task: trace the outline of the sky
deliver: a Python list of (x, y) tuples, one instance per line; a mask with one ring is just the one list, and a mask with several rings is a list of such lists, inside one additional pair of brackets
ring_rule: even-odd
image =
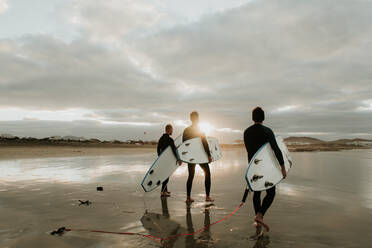
[(372, 139), (372, 24), (372, 1), (367, 0), (170, 0), (0, 0), (0, 133), (8, 133), (19, 136), (46, 137), (54, 135), (70, 135), (109, 140), (145, 139), (154, 140), (160, 137), (166, 124), (171, 122), (175, 127), (174, 135), (180, 134), (189, 123), (189, 112), (198, 110), (204, 131), (226, 143), (242, 138), (242, 132), (252, 124), (251, 111), (255, 106), (261, 106), (266, 112), (265, 125), (271, 127), (276, 134), (284, 136), (309, 136), (327, 140), (358, 137)]

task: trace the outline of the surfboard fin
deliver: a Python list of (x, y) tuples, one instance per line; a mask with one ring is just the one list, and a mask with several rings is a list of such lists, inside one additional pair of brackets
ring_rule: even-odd
[(266, 181), (265, 183), (265, 187), (269, 187), (273, 186), (273, 183)]
[(263, 160), (261, 159), (256, 159), (255, 158), (254, 163), (257, 164)]
[(252, 182), (250, 183), (255, 182), (260, 179), (264, 177), (261, 175), (255, 175), (257, 174), (253, 175), (253, 176), (250, 181)]

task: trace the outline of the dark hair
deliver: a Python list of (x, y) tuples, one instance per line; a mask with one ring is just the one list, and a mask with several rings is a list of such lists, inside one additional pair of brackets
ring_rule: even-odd
[(252, 111), (252, 117), (253, 121), (257, 122), (261, 122), (264, 121), (265, 117), (265, 114), (262, 108), (260, 107), (255, 107)]
[(193, 117), (199, 117), (199, 115), (197, 111), (194, 111), (190, 113), (190, 119), (193, 119)]
[(173, 128), (171, 124), (167, 124), (165, 128), (166, 133), (167, 132)]

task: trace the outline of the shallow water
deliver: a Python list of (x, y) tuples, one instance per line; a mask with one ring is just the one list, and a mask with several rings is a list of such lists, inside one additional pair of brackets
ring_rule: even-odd
[[(292, 153), (294, 165), (285, 181), (278, 185), (276, 198), (264, 219), (272, 229), (257, 241), (249, 238), (254, 232), (252, 220), (254, 214), (250, 196), (244, 206), (230, 219), (212, 226), (193, 236), (180, 237), (161, 243), (140, 237), (75, 231), (68, 232), (61, 236), (50, 236), (49, 231), (62, 226), (74, 229), (92, 229), (119, 232), (135, 232), (163, 237), (196, 231), (205, 225), (223, 218), (234, 210), (240, 202), (245, 187), (244, 172), (247, 166), (247, 158), (244, 150), (223, 151), (223, 159), (211, 165), (212, 177), (212, 195), (216, 200), (215, 205), (209, 205), (204, 202), (203, 172), (197, 167), (197, 174), (194, 180), (193, 193), (196, 202), (188, 209), (185, 204), (185, 184), (187, 177), (187, 166), (180, 167), (172, 177), (169, 184), (172, 197), (162, 201), (159, 196), (159, 191), (144, 194), (140, 184), (142, 179), (149, 166), (155, 158), (155, 153), (116, 156), (28, 159), (0, 161), (0, 247), (369, 247), (372, 239), (369, 234), (372, 222), (372, 150), (360, 150), (337, 152), (307, 153)], [(94, 203), (88, 206), (79, 205), (79, 200), (89, 200)], [(96, 191), (96, 186), (103, 186), (104, 192)]]

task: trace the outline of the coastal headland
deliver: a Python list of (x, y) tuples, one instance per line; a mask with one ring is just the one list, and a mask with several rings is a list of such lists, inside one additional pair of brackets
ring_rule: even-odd
[[(2, 136), (0, 139), (0, 159), (36, 158), (45, 157), (60, 157), (83, 156), (96, 156), (130, 154), (136, 154), (154, 151), (157, 145), (156, 141), (147, 141), (137, 140), (121, 141), (117, 140), (111, 141), (102, 141), (98, 139), (87, 139), (75, 137), (59, 138), (44, 138), (40, 139), (34, 138), (21, 138), (14, 136)], [(352, 139), (341, 139), (333, 141), (326, 141), (309, 137), (289, 137), (284, 139), (291, 153), (292, 152), (335, 151), (357, 149), (372, 149), (372, 140), (362, 139), (358, 138)], [(244, 144), (240, 142), (232, 144), (221, 144), (222, 149), (240, 149), (244, 148)]]

